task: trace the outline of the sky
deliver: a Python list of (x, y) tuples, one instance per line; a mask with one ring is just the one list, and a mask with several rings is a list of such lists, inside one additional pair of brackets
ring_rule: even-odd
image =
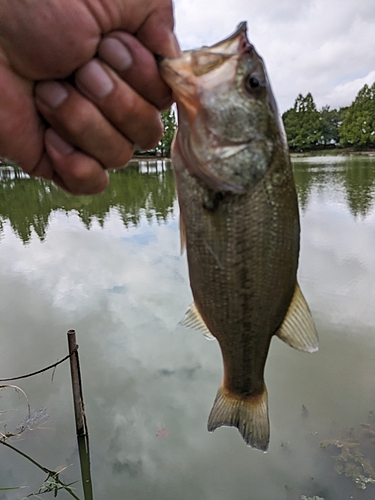
[(350, 105), (357, 93), (366, 83), (370, 85), (375, 82), (375, 0), (194, 0), (174, 0), (175, 9), (176, 33), (183, 49), (190, 49), (215, 43), (232, 33), (240, 21), (248, 21), (248, 36), (265, 62), (275, 96), (281, 113), (292, 107), (299, 92), (304, 95), (311, 92), (318, 108), (328, 105), (333, 108)]

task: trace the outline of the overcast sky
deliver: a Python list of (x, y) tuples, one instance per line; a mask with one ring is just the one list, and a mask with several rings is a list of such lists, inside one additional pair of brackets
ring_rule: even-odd
[(311, 92), (318, 109), (327, 104), (332, 108), (350, 105), (359, 90), (365, 83), (372, 84), (375, 80), (375, 0), (178, 0), (174, 0), (175, 6), (176, 30), (183, 49), (189, 49), (215, 43), (233, 32), (240, 21), (248, 21), (248, 37), (265, 61), (272, 85), (281, 113), (292, 106), (298, 94)]

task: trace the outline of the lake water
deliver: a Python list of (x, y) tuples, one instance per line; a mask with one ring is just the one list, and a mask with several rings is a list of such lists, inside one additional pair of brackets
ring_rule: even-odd
[[(312, 311), (320, 337), (320, 352), (310, 355), (296, 351), (274, 338), (266, 366), (271, 426), (271, 442), (267, 454), (246, 447), (236, 429), (221, 428), (211, 434), (206, 431), (207, 418), (222, 377), (221, 355), (217, 342), (209, 342), (199, 333), (176, 326), (191, 302), (186, 260), (179, 250), (178, 209), (170, 164), (144, 161), (112, 174), (110, 188), (96, 197), (72, 197), (43, 181), (30, 179), (11, 168), (0, 168), (0, 378), (22, 375), (50, 365), (67, 354), (66, 330), (76, 329), (90, 439), (93, 488), (95, 500), (297, 500), (302, 495), (317, 495), (326, 500), (375, 499), (375, 485), (370, 482), (375, 460), (372, 416), (368, 413), (375, 410), (375, 158), (315, 157), (294, 161), (302, 224), (299, 282)], [(76, 495), (83, 500), (70, 382), (69, 363), (58, 366), (51, 381), (51, 371), (15, 382), (27, 395), (31, 410), (44, 409), (49, 418), (7, 441), (50, 470), (67, 467), (60, 476), (67, 483), (79, 481), (72, 486)], [(0, 488), (26, 486), (19, 490), (0, 491), (0, 500), (18, 500), (38, 490), (47, 475), (12, 450), (0, 445)], [(23, 395), (9, 388), (0, 391), (0, 433), (14, 432), (27, 415), (27, 403)], [(360, 489), (353, 480), (361, 475), (367, 489)], [(66, 491), (58, 491), (58, 498), (72, 498)], [(52, 492), (41, 496), (53, 499)]]

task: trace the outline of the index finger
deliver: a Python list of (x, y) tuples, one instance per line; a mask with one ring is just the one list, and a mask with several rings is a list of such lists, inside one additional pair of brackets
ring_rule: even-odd
[(160, 110), (168, 109), (172, 103), (172, 92), (161, 77), (154, 57), (150, 51), (144, 47), (142, 43), (135, 37), (127, 33), (119, 31), (115, 31), (104, 37), (98, 48), (98, 53), (99, 57), (112, 67), (119, 75), (123, 79), (137, 92)]
[(161, 1), (156, 9), (153, 10), (140, 27), (136, 34), (136, 36), (142, 43), (145, 47), (155, 54), (170, 58), (181, 57), (181, 50), (174, 32), (174, 27), (173, 6), (171, 1)]
[[(108, 9), (99, 8), (95, 8), (98, 2), (93, 3), (96, 17), (100, 20), (103, 27), (102, 32), (107, 34), (111, 31), (116, 30), (124, 31), (133, 35), (138, 38), (143, 45), (154, 54), (170, 58), (174, 58), (180, 56), (180, 49), (174, 31), (174, 21), (172, 0), (103, 0), (103, 4), (107, 4)], [(110, 25), (106, 19), (108, 12), (112, 13)], [(106, 12), (106, 17), (102, 14)]]

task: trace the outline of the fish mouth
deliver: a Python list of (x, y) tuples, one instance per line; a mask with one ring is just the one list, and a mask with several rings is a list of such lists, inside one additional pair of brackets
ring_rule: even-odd
[(225, 39), (209, 47), (210, 51), (218, 53), (224, 55), (234, 55), (237, 53), (241, 53), (245, 51), (252, 50), (253, 48), (247, 37), (247, 22), (243, 20), (237, 27), (234, 33), (229, 36)]
[(171, 59), (159, 55), (155, 55), (155, 59), (159, 66), (163, 77), (171, 84), (172, 88), (177, 85), (174, 81), (169, 82), (170, 77), (169, 74), (174, 75), (182, 73), (188, 66), (195, 76), (200, 76), (210, 72), (222, 64), (229, 58), (240, 55), (245, 52), (255, 49), (249, 41), (247, 37), (247, 22), (243, 21), (238, 26), (235, 32), (223, 40), (211, 46), (204, 46), (198, 49), (188, 50), (183, 51), (181, 57)]
[(178, 58), (171, 59), (158, 56), (156, 58), (162, 77), (172, 89), (176, 101), (182, 103), (187, 111), (190, 118), (194, 117), (199, 107), (198, 91), (199, 85), (202, 85), (202, 77), (210, 77), (219, 79), (220, 69), (231, 60), (233, 60), (233, 70), (237, 60), (243, 53), (252, 51), (254, 48), (247, 38), (247, 23), (244, 21), (239, 24), (235, 32), (223, 40), (211, 46), (205, 46), (199, 49), (183, 51), (182, 56)]

